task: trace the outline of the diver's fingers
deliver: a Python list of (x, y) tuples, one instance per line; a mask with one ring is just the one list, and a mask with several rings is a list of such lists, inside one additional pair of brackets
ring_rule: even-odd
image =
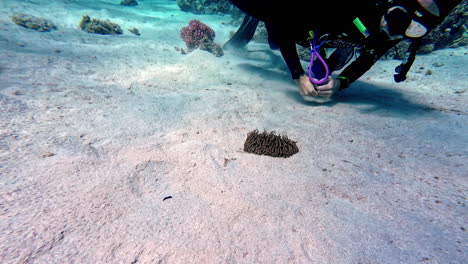
[(318, 91), (317, 91), (315, 86), (311, 84), (310, 85), (306, 85), (300, 88), (303, 88), (299, 90), (301, 90), (303, 94), (301, 95), (310, 96), (318, 96)]
[(330, 95), (334, 93), (334, 90), (332, 89), (321, 89), (323, 90), (319, 90), (318, 93), (320, 95), (326, 95), (330, 94)]
[(324, 86), (320, 87), (317, 87), (318, 91), (318, 93), (327, 92), (331, 92), (333, 91), (331, 87), (330, 88), (326, 87), (322, 87)]
[(319, 93), (319, 96), (322, 97), (330, 97), (334, 94), (332, 93)]
[(330, 90), (333, 88), (333, 84), (329, 83), (328, 84), (320, 86), (317, 86), (317, 90), (321, 91)]
[(333, 95), (331, 94), (329, 94), (325, 95), (322, 94), (318, 96), (325, 98), (329, 98)]
[(326, 95), (330, 95), (330, 96), (334, 94), (334, 90), (332, 89), (320, 89), (322, 90), (318, 90), (318, 95), (321, 96)]
[(315, 89), (313, 89), (306, 94), (314, 97), (315, 97), (319, 95), (319, 92)]
[(319, 94), (324, 93), (333, 93), (333, 89), (322, 89), (324, 90), (319, 90), (318, 92)]
[(315, 97), (319, 96), (319, 93), (316, 91), (312, 91), (310, 92), (302, 93), (300, 94), (304, 97)]
[(330, 77), (329, 76), (328, 83), (324, 85), (316, 86), (316, 89), (320, 91), (320, 90), (324, 90), (333, 89), (334, 83), (334, 81), (332, 77)]

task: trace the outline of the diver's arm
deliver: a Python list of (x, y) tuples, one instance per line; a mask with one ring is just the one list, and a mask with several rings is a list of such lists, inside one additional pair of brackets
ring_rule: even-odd
[[(345, 89), (350, 84), (358, 79), (368, 71), (375, 63), (377, 59), (374, 52), (370, 51), (365, 51), (364, 53), (360, 54), (360, 56), (341, 72), (337, 78), (338, 79), (342, 80), (341, 89)], [(343, 83), (346, 82), (346, 84)]]
[(386, 45), (380, 48), (371, 50), (366, 50), (361, 53), (358, 58), (347, 67), (343, 70), (337, 78), (333, 78), (329, 77), (329, 82), (324, 85), (318, 86), (316, 88), (319, 96), (322, 97), (328, 98), (332, 96), (337, 92), (344, 89), (348, 88), (350, 84), (358, 79), (372, 67), (378, 59), (386, 53), (389, 49), (395, 45), (395, 41), (394, 43)]
[(330, 76), (328, 81), (326, 84), (314, 87), (309, 81), (307, 76), (300, 77), (299, 81), (296, 81), (299, 87), (301, 94), (304, 95), (320, 96), (321, 97), (328, 98), (334, 95), (337, 91), (342, 90), (349, 87), (350, 84), (358, 79), (374, 65), (375, 63), (390, 47), (385, 49), (379, 49), (378, 51), (372, 50), (367, 50), (361, 53), (359, 57), (341, 72), (341, 74), (335, 79)]
[(309, 78), (305, 73), (302, 67), (297, 51), (295, 42), (289, 41), (284, 41), (279, 43), (280, 50), (283, 58), (288, 67), (291, 74), (292, 79), (295, 81), (301, 95), (304, 96), (314, 96), (312, 97), (318, 96), (318, 93), (314, 86), (310, 81)]
[(291, 74), (292, 79), (299, 79), (299, 77), (305, 73), (300, 62), (295, 43), (291, 41), (292, 42), (286, 42), (280, 43), (280, 51), (284, 60), (288, 67)]
[(395, 46), (395, 43), (390, 44), (378, 49), (368, 50), (363, 51), (355, 61), (354, 61), (341, 72), (337, 78), (340, 82), (340, 90), (347, 88), (349, 85), (358, 79), (368, 71), (376, 62), (379, 59), (391, 48)]

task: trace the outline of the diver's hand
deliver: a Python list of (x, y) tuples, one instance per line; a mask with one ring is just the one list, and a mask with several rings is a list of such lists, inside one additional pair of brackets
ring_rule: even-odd
[(333, 79), (330, 75), (328, 83), (324, 85), (318, 86), (317, 87), (318, 92), (318, 96), (326, 98), (329, 98), (335, 94), (340, 88), (340, 86), (341, 84), (339, 79)]
[(319, 95), (318, 92), (315, 87), (310, 81), (308, 76), (307, 75), (303, 75), (298, 78), (300, 79), (295, 79), (297, 85), (299, 89), (300, 94), (303, 96), (310, 96), (315, 97)]

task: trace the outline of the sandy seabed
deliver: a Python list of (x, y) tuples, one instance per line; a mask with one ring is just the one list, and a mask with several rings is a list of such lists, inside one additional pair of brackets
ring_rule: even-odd
[[(220, 59), (205, 51), (198, 50), (183, 56), (173, 47), (184, 47), (178, 31), (192, 19), (200, 19), (217, 31), (216, 42), (223, 44), (236, 28), (229, 24), (230, 16), (197, 15), (181, 12), (174, 1), (140, 1), (139, 7), (122, 7), (110, 1), (25, 1), (1, 0), (0, 12), (0, 263), (316, 263), (320, 264), (419, 263), (462, 264), (468, 259), (466, 206), (468, 170), (467, 48), (441, 50), (417, 58), (406, 82), (394, 84), (392, 74), (399, 61), (381, 61), (349, 89), (330, 101), (321, 103), (305, 102), (299, 94), (279, 54), (260, 43), (252, 43), (242, 52), (227, 51)], [(255, 129), (276, 131), (296, 141), (300, 152), (286, 159), (244, 153), (243, 146), (247, 133)], [(76, 28), (83, 14), (99, 18), (107, 18), (122, 25), (125, 32), (119, 36), (104, 36), (85, 33)], [(58, 31), (41, 33), (18, 27), (8, 17), (18, 12), (45, 17), (57, 24)], [(132, 27), (138, 28), (142, 34), (139, 38), (125, 30)]]

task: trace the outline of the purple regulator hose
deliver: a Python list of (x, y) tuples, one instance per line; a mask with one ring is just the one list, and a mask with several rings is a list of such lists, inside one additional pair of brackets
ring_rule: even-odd
[[(309, 78), (310, 81), (314, 84), (319, 85), (324, 83), (328, 80), (329, 74), (329, 70), (328, 66), (325, 61), (322, 57), (317, 50), (317, 49), (314, 44), (312, 47), (311, 54), (312, 52), (310, 63), (308, 72)], [(322, 79), (318, 80), (317, 79), (312, 77), (312, 68), (315, 58), (316, 55), (317, 57), (324, 67), (325, 69), (325, 75)]]

